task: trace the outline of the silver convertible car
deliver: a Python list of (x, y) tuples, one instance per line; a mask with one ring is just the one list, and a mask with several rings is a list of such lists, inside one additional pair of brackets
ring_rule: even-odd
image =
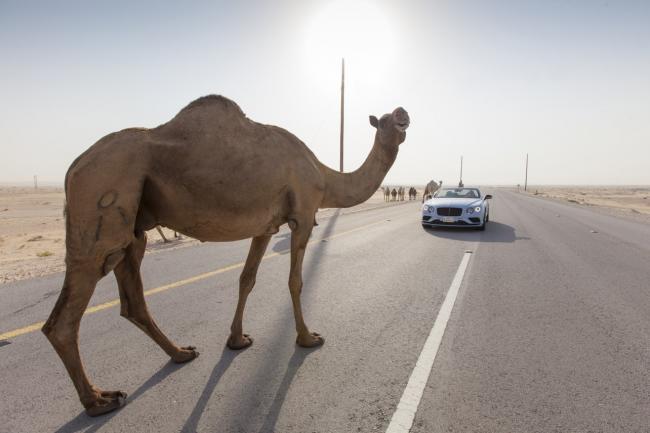
[(478, 188), (471, 188), (464, 187), (460, 188), (443, 188), (434, 193), (433, 197), (424, 203), (422, 209), (422, 224), (424, 228), (431, 227), (474, 227), (480, 230), (484, 230), (489, 219), (489, 204), (488, 200), (492, 198), (491, 194), (483, 196)]

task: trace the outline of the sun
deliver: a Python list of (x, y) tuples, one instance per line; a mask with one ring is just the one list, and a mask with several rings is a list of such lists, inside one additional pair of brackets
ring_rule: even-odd
[(376, 3), (368, 1), (337, 1), (326, 2), (307, 23), (303, 46), (305, 64), (308, 73), (317, 81), (325, 74), (330, 74), (340, 68), (341, 58), (345, 58), (346, 65), (354, 69), (355, 73), (381, 81), (382, 72), (390, 61), (394, 60), (395, 50), (394, 26), (386, 12)]

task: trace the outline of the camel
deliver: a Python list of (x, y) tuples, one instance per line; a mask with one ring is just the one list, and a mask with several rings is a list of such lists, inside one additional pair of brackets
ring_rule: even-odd
[(388, 187), (384, 187), (382, 188), (384, 196), (384, 201), (386, 202), (390, 201), (390, 188)]
[(423, 191), (422, 202), (423, 202), (432, 197), (433, 193), (438, 190), (441, 186), (442, 185), (442, 181), (441, 180), (439, 184), (432, 180), (426, 185), (424, 192)]
[(391, 197), (392, 197), (391, 201), (396, 201), (397, 193), (397, 191), (394, 187), (391, 192)]
[(410, 187), (409, 190), (409, 200), (416, 200), (417, 198), (417, 191), (415, 187)]
[(253, 238), (239, 281), (239, 297), (227, 343), (230, 349), (237, 350), (251, 346), (253, 339), (243, 332), (242, 322), (246, 300), (254, 285), (258, 268), (271, 237), (286, 222), (291, 230), (289, 285), (297, 334), (296, 343), (304, 347), (315, 347), (324, 344), (323, 337), (307, 328), (301, 311), (302, 269), (303, 258), (318, 208), (345, 208), (364, 202), (376, 191), (395, 160), (410, 121), (407, 112), (400, 107), (378, 119), (370, 115), (370, 123), (376, 130), (372, 150), (360, 168), (350, 173), (340, 173), (323, 165), (302, 141), (282, 128), (258, 123), (248, 119), (236, 103), (222, 96), (212, 95), (194, 100), (168, 122), (152, 129), (133, 128), (110, 134), (99, 140), (72, 163), (65, 177), (66, 207), (66, 269), (62, 291), (42, 330), (64, 363), (88, 416), (98, 416), (125, 405), (126, 394), (120, 391), (104, 391), (94, 386), (86, 376), (79, 353), (78, 338), (80, 322), (98, 281), (113, 270), (117, 280), (121, 305), (121, 314), (152, 338), (177, 364), (191, 361), (199, 355), (194, 346), (178, 347), (157, 327), (146, 306), (140, 269), (147, 241), (145, 231), (161, 225), (203, 241), (231, 241)]

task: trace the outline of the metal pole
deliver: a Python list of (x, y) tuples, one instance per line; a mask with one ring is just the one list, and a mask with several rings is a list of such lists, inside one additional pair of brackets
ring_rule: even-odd
[(459, 186), (460, 188), (463, 183), (462, 181), (463, 173), (463, 156), (461, 156), (460, 163), (460, 174)]
[(344, 91), (345, 67), (344, 58), (342, 58), (341, 89), (341, 97), (340, 120), (340, 172), (342, 173), (344, 169), (344, 107)]
[(526, 154), (526, 159), (525, 176), (525, 185), (524, 190), (527, 191), (527, 185), (528, 167), (528, 154)]

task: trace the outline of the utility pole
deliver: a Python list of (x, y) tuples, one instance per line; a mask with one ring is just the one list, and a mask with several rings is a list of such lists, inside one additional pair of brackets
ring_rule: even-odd
[(345, 67), (344, 58), (342, 58), (341, 83), (341, 97), (340, 120), (340, 172), (342, 173), (344, 169), (344, 107), (344, 87), (345, 71)]
[(34, 175), (34, 189), (36, 190), (38, 189), (37, 176), (38, 175)]
[(463, 180), (462, 182), (463, 172), (463, 157), (461, 154), (460, 163), (460, 174), (459, 187), (464, 187)]
[(526, 154), (526, 158), (525, 173), (525, 181), (524, 190), (527, 191), (527, 185), (528, 167), (528, 154)]

